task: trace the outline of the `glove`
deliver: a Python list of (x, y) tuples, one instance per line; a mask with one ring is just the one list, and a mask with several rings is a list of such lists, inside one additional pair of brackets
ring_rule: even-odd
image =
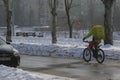
[(84, 42), (85, 38), (85, 36), (83, 39)]

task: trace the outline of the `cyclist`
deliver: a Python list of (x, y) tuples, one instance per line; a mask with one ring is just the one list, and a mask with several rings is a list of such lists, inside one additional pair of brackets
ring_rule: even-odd
[[(103, 38), (104, 40), (105, 34), (104, 33), (104, 29), (102, 25), (92, 25), (92, 26), (89, 32), (83, 39), (84, 42), (85, 40), (86, 39), (92, 36), (93, 36), (93, 40), (89, 43), (88, 47), (92, 49), (93, 47), (97, 47), (99, 43), (100, 43)], [(94, 57), (97, 57), (95, 56), (97, 55), (93, 54)]]

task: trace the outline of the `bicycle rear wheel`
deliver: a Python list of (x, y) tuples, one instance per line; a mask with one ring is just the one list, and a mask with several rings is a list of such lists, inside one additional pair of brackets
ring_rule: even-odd
[(97, 58), (96, 59), (98, 63), (102, 64), (104, 62), (105, 56), (104, 51), (102, 49), (98, 49), (97, 54)]
[(89, 62), (91, 59), (91, 50), (89, 48), (85, 48), (83, 52), (83, 59), (87, 62)]

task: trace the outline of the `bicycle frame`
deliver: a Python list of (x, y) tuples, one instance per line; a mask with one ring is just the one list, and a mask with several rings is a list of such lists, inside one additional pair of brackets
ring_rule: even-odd
[[(97, 46), (93, 45), (93, 48), (98, 49), (102, 46), (98, 44)], [(82, 42), (88, 43), (88, 44), (92, 42), (93, 41), (84, 41)], [(88, 47), (89, 49), (89, 46)]]

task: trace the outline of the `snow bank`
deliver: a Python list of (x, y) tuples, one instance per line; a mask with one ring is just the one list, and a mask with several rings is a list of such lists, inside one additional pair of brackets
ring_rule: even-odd
[[(19, 50), (20, 54), (36, 55), (45, 56), (56, 56), (67, 57), (82, 58), (82, 53), (86, 45), (89, 45), (87, 44), (82, 42), (81, 39), (77, 39), (63, 38), (58, 38), (58, 40), (57, 44), (52, 44), (51, 42), (51, 38), (49, 37), (44, 38), (40, 38), (34, 37), (36, 38), (30, 37), (25, 38), (23, 37), (15, 37), (14, 36), (12, 45), (18, 50)], [(101, 47), (105, 52), (106, 58), (109, 59), (120, 59), (120, 42), (118, 41), (113, 41), (115, 42), (114, 45), (115, 46), (107, 45)]]
[(31, 73), (33, 72), (24, 71), (20, 69), (7, 67), (2, 65), (0, 65), (0, 80), (73, 80), (75, 79), (71, 79), (69, 78), (56, 76), (43, 74), (41, 73)]

